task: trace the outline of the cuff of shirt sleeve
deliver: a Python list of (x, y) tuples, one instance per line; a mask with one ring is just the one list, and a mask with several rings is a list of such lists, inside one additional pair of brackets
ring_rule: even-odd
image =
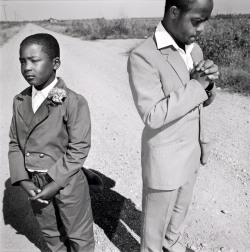
[(211, 91), (214, 87), (215, 83), (214, 82), (210, 82), (206, 89), (204, 90), (207, 92)]
[(207, 94), (208, 97), (210, 98), (212, 96), (212, 92), (211, 92), (214, 88), (215, 87), (215, 83), (213, 82), (211, 82), (207, 87), (205, 90)]

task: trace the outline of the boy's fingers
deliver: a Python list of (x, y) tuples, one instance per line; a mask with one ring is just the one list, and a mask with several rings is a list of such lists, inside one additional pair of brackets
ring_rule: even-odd
[(39, 196), (32, 196), (34, 197), (29, 197), (29, 200), (34, 201), (39, 199)]
[(218, 73), (219, 75), (218, 66), (216, 65), (214, 65), (204, 71), (206, 74), (214, 74)]
[(48, 204), (49, 204), (49, 201), (40, 199), (36, 200), (41, 203)]
[(36, 200), (41, 199), (42, 195), (43, 194), (39, 193), (29, 198), (32, 202), (33, 201)]
[(195, 69), (198, 64), (198, 62), (194, 62), (193, 65)]
[(29, 196), (33, 197), (36, 196), (36, 192), (33, 190), (29, 190), (28, 192)]
[(29, 197), (29, 200), (33, 201), (37, 201), (41, 203), (48, 204), (50, 203), (48, 202), (50, 201), (41, 199), (39, 195), (37, 195), (33, 197)]
[(205, 62), (204, 60), (201, 60), (196, 67), (196, 71), (200, 71)]
[(215, 80), (219, 79), (219, 76), (217, 75), (209, 75), (207, 76), (209, 80)]
[(29, 200), (33, 201), (37, 201), (44, 204), (49, 204), (49, 201), (38, 198), (33, 197), (29, 197)]
[(202, 71), (204, 71), (209, 68), (213, 66), (214, 64), (215, 63), (211, 60), (206, 60), (202, 67), (201, 68)]

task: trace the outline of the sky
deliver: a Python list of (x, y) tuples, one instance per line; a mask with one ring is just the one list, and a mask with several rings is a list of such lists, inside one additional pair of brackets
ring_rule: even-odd
[[(0, 21), (6, 21), (42, 20), (51, 18), (60, 19), (79, 19), (100, 18), (104, 18), (108, 19), (117, 18), (146, 17), (162, 17), (163, 15), (165, 0), (79, 0), (75, 1), (65, 0), (57, 1), (59, 0), (52, 0), (48, 1), (44, 0), (32, 0), (26, 1), (18, 0), (14, 1), (10, 0), (0, 0), (1, 7), (0, 16)], [(212, 14), (239, 13), (246, 13), (250, 14), (250, 0), (214, 0), (214, 9)]]

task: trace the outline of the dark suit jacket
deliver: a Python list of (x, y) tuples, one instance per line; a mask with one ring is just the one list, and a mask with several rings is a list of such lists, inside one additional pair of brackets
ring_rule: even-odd
[[(156, 189), (170, 190), (178, 188), (186, 182), (199, 167), (201, 155), (200, 140), (202, 137), (200, 133), (199, 114), (200, 115), (198, 107), (202, 107), (210, 104), (213, 100), (215, 94), (213, 89), (209, 98), (207, 94), (199, 82), (193, 79), (190, 79), (190, 75), (184, 62), (179, 53), (171, 46), (158, 50), (153, 37), (149, 37), (142, 44), (132, 51), (128, 61), (128, 71), (130, 84), (135, 104), (138, 111), (145, 125), (142, 135), (142, 175), (144, 185)], [(203, 59), (203, 54), (199, 46), (196, 43), (191, 53), (193, 60), (198, 62)]]
[(30, 168), (36, 170), (47, 170), (50, 177), (61, 187), (65, 187), (69, 182), (72, 176), (81, 169), (90, 149), (91, 139), (91, 128), (89, 107), (84, 97), (67, 88), (63, 81), (60, 77), (55, 87), (66, 89), (67, 96), (62, 104), (56, 105), (51, 101), (46, 99), (34, 114), (32, 108), (32, 87), (29, 87), (15, 97), (13, 105), (13, 116), (10, 129), (9, 158), (9, 165), (12, 185), (22, 180), (29, 179), (27, 169)]

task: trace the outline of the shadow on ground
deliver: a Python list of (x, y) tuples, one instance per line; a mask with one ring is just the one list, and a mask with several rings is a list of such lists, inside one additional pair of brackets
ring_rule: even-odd
[(106, 176), (98, 171), (92, 170), (94, 172), (103, 180), (104, 188), (102, 192), (97, 193), (91, 190), (90, 190), (94, 220), (94, 221), (105, 233), (112, 243), (122, 252), (134, 252), (139, 251), (139, 244), (136, 240), (131, 233), (131, 231), (139, 236), (140, 234), (140, 222), (141, 212), (137, 210), (135, 204), (131, 200), (126, 198), (120, 194), (112, 190), (115, 185), (115, 181)]
[(15, 229), (17, 234), (23, 235), (27, 237), (27, 239), (43, 252), (51, 251), (47, 247), (37, 221), (35, 218), (26, 193), (18, 186), (12, 186), (9, 178), (5, 183), (5, 187), (3, 202), (3, 214), (5, 225), (11, 225)]
[[(104, 184), (104, 188), (102, 192), (97, 192), (90, 190), (94, 220), (95, 223), (102, 229), (113, 244), (122, 252), (134, 252), (139, 251), (139, 244), (136, 239), (132, 236), (131, 231), (139, 236), (140, 228), (140, 218), (141, 212), (137, 210), (134, 203), (129, 199), (128, 199), (111, 189), (115, 186), (115, 181), (100, 173), (94, 170), (92, 170), (100, 176)], [(5, 188), (3, 202), (3, 214), (5, 225), (10, 225), (15, 229), (17, 234), (23, 235), (27, 237), (27, 239), (43, 252), (51, 251), (47, 247), (41, 232), (37, 221), (33, 214), (27, 195), (19, 186), (12, 186), (9, 178), (5, 183)]]

